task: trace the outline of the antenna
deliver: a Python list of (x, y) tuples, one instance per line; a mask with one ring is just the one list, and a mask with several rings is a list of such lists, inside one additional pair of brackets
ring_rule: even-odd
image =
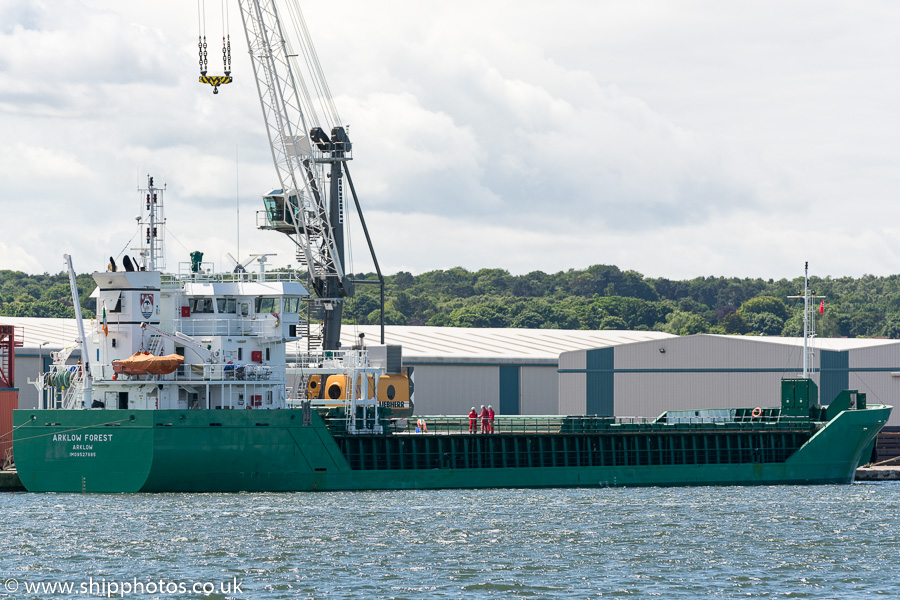
[(164, 235), (166, 222), (163, 198), (166, 186), (158, 187), (154, 185), (154, 178), (148, 174), (148, 184), (146, 188), (138, 188), (141, 196), (141, 214), (138, 218), (139, 226), (144, 229), (141, 239), (140, 253), (144, 259), (144, 267), (150, 271), (161, 270), (165, 269), (165, 252)]
[(810, 342), (816, 337), (815, 328), (815, 305), (810, 303), (810, 299), (823, 299), (826, 297), (814, 295), (809, 286), (808, 265), (808, 260), (804, 268), (804, 286), (803, 295), (791, 296), (787, 298), (796, 299), (802, 298), (804, 300), (803, 319), (803, 334), (804, 342), (803, 365), (803, 378), (808, 378), (810, 371), (814, 370), (813, 366), (815, 354), (814, 346)]
[(235, 147), (235, 158), (236, 166), (235, 164), (236, 187), (236, 228), (237, 250), (237, 256), (240, 257), (240, 211), (239, 188), (239, 173), (238, 144)]

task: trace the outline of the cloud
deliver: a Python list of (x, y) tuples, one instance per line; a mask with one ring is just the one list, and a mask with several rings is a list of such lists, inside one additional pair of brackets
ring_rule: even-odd
[[(381, 3), (348, 2), (307, 4), (303, 9), (340, 112), (355, 144), (351, 170), (383, 265), (419, 272), (446, 266), (557, 270), (603, 262), (672, 277), (711, 273), (787, 276), (814, 248), (830, 274), (896, 271), (896, 231), (885, 225), (900, 217), (895, 191), (900, 180), (896, 143), (897, 10), (883, 4), (791, 3), (723, 4), (705, 0), (674, 5), (668, 2), (608, 3), (562, 0), (551, 8), (533, 0), (440, 4), (395, 0)], [(214, 95), (197, 81), (196, 6), (179, 0), (127, 3), (104, 0), (6, 0), (0, 7), (0, 206), (11, 227), (0, 265), (23, 264), (13, 248), (23, 249), (46, 270), (57, 270), (61, 251), (72, 252), (82, 268), (101, 267), (132, 235), (136, 191), (148, 172), (169, 185), (167, 204), (174, 254), (199, 248), (215, 258), (236, 250), (235, 197), (240, 187), (242, 252), (277, 251), (276, 265), (295, 261), (289, 240), (253, 229), (260, 195), (278, 185), (236, 7), (230, 12), (235, 82)], [(208, 29), (218, 31), (218, 3), (208, 3)]]

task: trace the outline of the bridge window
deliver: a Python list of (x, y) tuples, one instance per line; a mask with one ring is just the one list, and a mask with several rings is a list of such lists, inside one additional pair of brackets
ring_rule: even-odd
[(290, 313), (295, 314), (299, 312), (299, 298), (295, 297), (285, 297), (284, 300), (284, 313)]
[(232, 298), (216, 298), (217, 312), (220, 314), (236, 314), (236, 299)]
[(192, 298), (190, 303), (191, 313), (213, 313), (213, 305), (212, 298)]
[(276, 312), (276, 298), (260, 298), (256, 298), (255, 311), (258, 314), (268, 313), (272, 313)]

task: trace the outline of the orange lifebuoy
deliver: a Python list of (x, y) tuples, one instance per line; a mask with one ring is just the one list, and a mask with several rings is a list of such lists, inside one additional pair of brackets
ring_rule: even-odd
[(761, 416), (762, 416), (762, 409), (759, 407), (757, 407), (753, 409), (752, 413), (752, 417), (757, 418)]

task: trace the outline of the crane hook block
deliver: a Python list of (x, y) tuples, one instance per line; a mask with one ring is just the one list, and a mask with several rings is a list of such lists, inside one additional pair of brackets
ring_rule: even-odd
[(218, 94), (218, 86), (230, 83), (234, 80), (230, 75), (218, 76), (213, 76), (201, 75), (198, 82), (208, 84), (213, 86), (214, 90), (213, 89), (214, 94)]

